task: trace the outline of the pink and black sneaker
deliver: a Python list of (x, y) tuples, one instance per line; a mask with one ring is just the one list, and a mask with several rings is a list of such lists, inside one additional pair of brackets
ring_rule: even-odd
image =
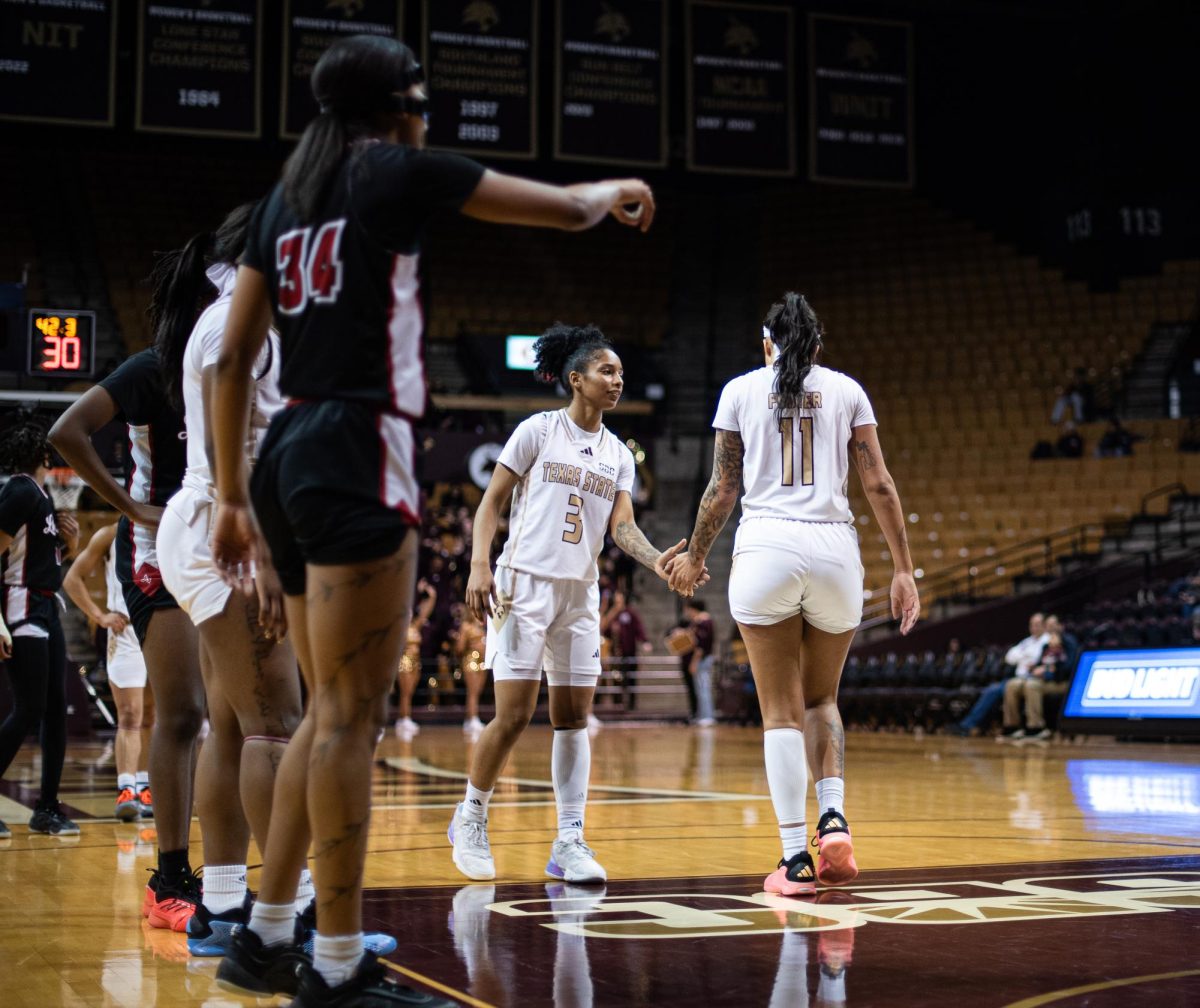
[(764, 891), (785, 896), (810, 895), (815, 892), (816, 876), (812, 859), (807, 851), (802, 851), (790, 858), (780, 860), (776, 870), (767, 877), (763, 884)]
[(815, 837), (811, 844), (819, 849), (816, 864), (816, 878), (823, 885), (843, 885), (853, 880), (859, 872), (853, 855), (853, 845), (848, 824), (842, 814), (832, 809), (827, 809), (820, 817)]

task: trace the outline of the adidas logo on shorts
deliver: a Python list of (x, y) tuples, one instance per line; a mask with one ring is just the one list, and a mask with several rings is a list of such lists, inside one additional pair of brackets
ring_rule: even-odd
[(598, 648), (594, 653), (592, 657), (596, 658), (600, 657), (600, 651)]

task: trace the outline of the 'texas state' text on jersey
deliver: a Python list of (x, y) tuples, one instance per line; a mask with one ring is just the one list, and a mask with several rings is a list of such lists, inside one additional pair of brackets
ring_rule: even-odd
[(266, 276), (282, 344), (281, 392), (290, 399), (343, 399), (367, 403), (378, 409), (412, 418), (422, 416), (426, 396), (421, 346), (423, 324), (418, 297), (418, 269), (421, 233), (430, 215), (440, 208), (459, 208), (475, 190), (485, 169), (467, 158), (374, 141), (360, 143), (339, 169), (315, 221), (301, 223), (285, 201), (280, 183), (256, 210), (243, 262)]
[(593, 581), (598, 577), (596, 560), (603, 545), (617, 493), (633, 489), (634, 463), (631, 451), (603, 425), (597, 432), (585, 432), (572, 421), (565, 409), (536, 414), (517, 425), (497, 461), (522, 479), (514, 491), (509, 523), (510, 533), (497, 564), (544, 578)]
[(3, 592), (4, 618), (10, 629), (16, 629), (38, 610), (39, 603), (60, 589), (62, 551), (52, 501), (42, 488), (28, 474), (18, 474), (11, 477), (0, 491), (0, 530), (12, 537), (12, 542), (0, 558), (0, 588)]

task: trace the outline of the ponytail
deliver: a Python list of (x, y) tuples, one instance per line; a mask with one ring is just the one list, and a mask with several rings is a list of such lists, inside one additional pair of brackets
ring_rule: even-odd
[(599, 352), (611, 349), (611, 345), (599, 328), (593, 325), (572, 326), (557, 321), (539, 337), (533, 348), (536, 372), (540, 379), (550, 384), (559, 380), (568, 393), (573, 393), (568, 380), (571, 372), (583, 372), (593, 357)]
[(286, 204), (298, 217), (301, 223), (310, 223), (315, 217), (324, 196), (347, 154), (347, 149), (350, 138), (346, 125), (333, 110), (322, 112), (308, 124), (296, 147), (285, 163), (282, 178), (283, 194)]
[(804, 384), (815, 362), (816, 356), (822, 345), (823, 330), (817, 316), (803, 295), (788, 291), (782, 300), (772, 305), (763, 322), (765, 336), (771, 338), (777, 349), (775, 364), (776, 420), (782, 422), (785, 412), (797, 410), (803, 400)]
[(151, 275), (153, 290), (149, 311), (151, 324), (168, 401), (178, 410), (182, 411), (182, 374), (184, 353), (204, 295), (211, 293), (212, 287), (205, 274), (208, 263), (207, 252), (214, 238), (209, 232), (192, 236), (183, 248), (162, 254), (155, 265)]

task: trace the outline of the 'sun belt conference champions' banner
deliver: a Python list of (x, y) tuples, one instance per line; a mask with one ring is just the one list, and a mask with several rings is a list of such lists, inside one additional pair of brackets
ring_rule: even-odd
[(425, 0), (424, 61), (432, 105), (428, 136), (430, 146), (481, 155), (532, 158), (536, 153), (536, 79), (534, 61), (536, 50), (537, 0)]
[(55, 122), (110, 127), (114, 122), (115, 26), (115, 0), (81, 0), (66, 6), (59, 0), (0, 0), (0, 118)]
[(689, 0), (687, 14), (687, 132), (688, 166), (692, 170), (789, 176), (796, 171), (793, 22), (791, 8)]
[(557, 10), (555, 156), (562, 159), (658, 166), (666, 164), (666, 12), (664, 0), (558, 0)]
[(323, 52), (339, 38), (356, 34), (374, 34), (402, 38), (403, 0), (285, 0), (281, 133), (286, 138), (297, 138), (318, 111), (310, 86), (311, 71)]
[(913, 184), (912, 66), (912, 31), (909, 23), (848, 18), (812, 14), (809, 21), (810, 69), (810, 178), (815, 181), (858, 182), (878, 185), (909, 186)]
[(141, 1), (139, 8), (139, 47), (136, 128), (145, 131), (252, 137), (260, 137), (261, 0), (212, 0), (208, 3)]

